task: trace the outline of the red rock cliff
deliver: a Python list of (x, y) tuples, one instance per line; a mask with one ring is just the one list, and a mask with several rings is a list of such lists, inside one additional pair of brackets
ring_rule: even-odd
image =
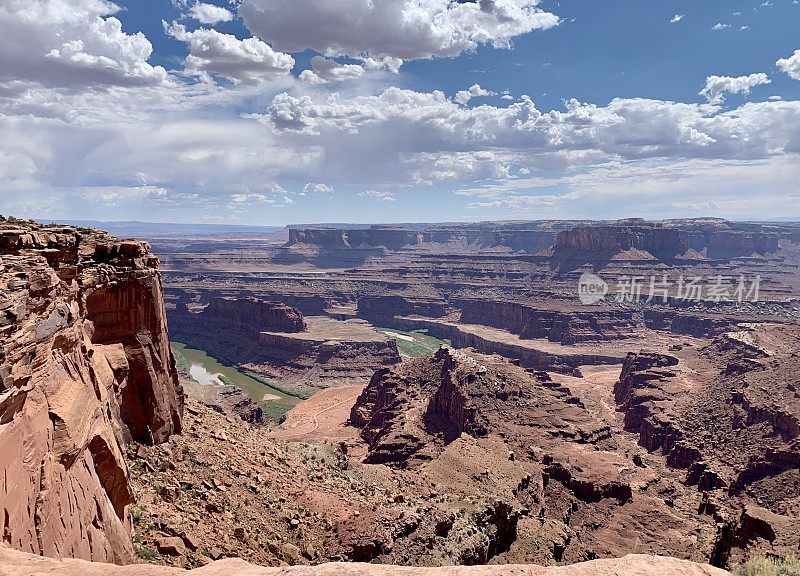
[(257, 337), (261, 331), (303, 332), (306, 328), (302, 314), (297, 310), (285, 304), (278, 302), (263, 301), (255, 298), (212, 298), (209, 304), (201, 313), (215, 324), (223, 323), (236, 330), (245, 332)]
[(129, 441), (160, 443), (181, 430), (183, 399), (170, 351), (158, 264), (146, 243), (116, 240), (102, 233), (90, 230), (0, 221), (0, 472), (0, 534), (6, 545), (39, 555), (124, 563), (133, 559), (128, 507), (134, 500), (122, 446)]

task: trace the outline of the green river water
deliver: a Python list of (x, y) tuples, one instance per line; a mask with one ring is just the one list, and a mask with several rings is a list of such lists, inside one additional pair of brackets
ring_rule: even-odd
[(202, 385), (210, 385), (231, 384), (242, 389), (272, 417), (284, 413), (304, 400), (286, 394), (241, 372), (233, 367), (223, 364), (203, 351), (187, 347), (184, 343), (172, 342), (173, 350), (184, 358), (188, 366), (188, 372), (193, 379)]

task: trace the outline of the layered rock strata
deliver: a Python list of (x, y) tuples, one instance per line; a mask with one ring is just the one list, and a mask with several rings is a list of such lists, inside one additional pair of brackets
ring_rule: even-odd
[(36, 554), (120, 563), (132, 561), (129, 508), (134, 499), (122, 447), (128, 442), (159, 443), (182, 430), (183, 397), (171, 356), (157, 260), (145, 242), (121, 241), (89, 229), (0, 222), (0, 448), (0, 533), (5, 544)]
[(364, 322), (356, 320), (340, 322), (323, 317), (304, 317), (300, 311), (285, 304), (248, 298), (214, 297), (206, 306), (179, 301), (168, 312), (173, 338), (206, 352), (221, 360), (266, 377), (278, 380), (297, 391), (312, 392), (319, 388), (349, 384), (366, 383), (376, 369), (399, 362), (400, 358), (395, 342), (376, 332)]

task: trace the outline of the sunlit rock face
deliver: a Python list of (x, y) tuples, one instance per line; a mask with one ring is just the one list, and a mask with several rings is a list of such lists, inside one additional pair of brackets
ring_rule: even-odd
[(129, 507), (134, 500), (122, 447), (129, 442), (158, 443), (181, 431), (183, 400), (169, 346), (158, 261), (145, 242), (121, 241), (93, 230), (0, 221), (0, 498), (0, 535), (7, 546), (40, 555), (119, 563), (133, 561)]

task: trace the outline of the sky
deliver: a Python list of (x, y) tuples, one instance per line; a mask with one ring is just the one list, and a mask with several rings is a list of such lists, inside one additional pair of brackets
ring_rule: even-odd
[(38, 218), (277, 225), (320, 222), (386, 223), (539, 219), (715, 216), (741, 220), (800, 219), (800, 0), (607, 1), (581, 0), (116, 0), (0, 0), (0, 214)]

